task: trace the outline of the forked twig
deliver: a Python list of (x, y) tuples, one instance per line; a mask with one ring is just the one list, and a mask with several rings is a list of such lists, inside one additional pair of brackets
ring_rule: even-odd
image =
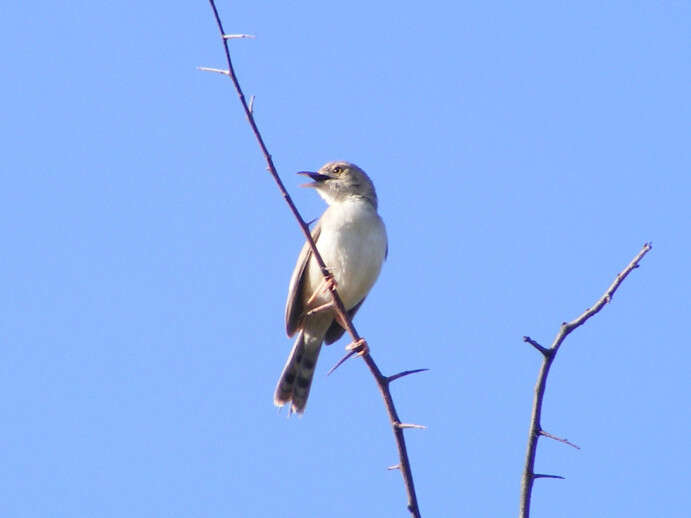
[[(209, 0), (220, 34), (228, 67), (227, 70), (200, 67), (201, 70), (217, 72), (228, 76), (232, 81), (249, 124), (267, 163), (267, 168), (298, 223), (312, 251), (313, 256), (326, 280), (329, 276), (329, 272), (315, 245), (308, 227), (288, 193), (278, 174), (270, 154), (259, 131), (253, 116), (251, 102), (247, 101), (233, 67), (228, 44), (229, 39), (251, 37), (247, 35), (226, 35), (214, 0)], [(414, 518), (420, 518), (420, 513), (414, 486), (413, 478), (403, 433), (403, 429), (411, 425), (402, 425), (395, 408), (389, 388), (389, 383), (392, 379), (383, 375), (369, 353), (365, 351), (362, 357), (376, 381), (385, 404), (392, 426), (398, 448), (400, 461), (398, 466), (401, 471), (408, 496), (408, 509)], [(355, 343), (362, 339), (354, 327), (336, 290), (329, 290), (332, 295), (335, 311)], [(361, 353), (356, 348), (353, 353)]]
[(563, 323), (551, 346), (546, 348), (530, 337), (526, 336), (522, 339), (538, 350), (543, 355), (543, 362), (539, 373), (534, 396), (526, 458), (521, 485), (520, 509), (519, 518), (529, 518), (531, 497), (534, 480), (538, 478), (557, 478), (561, 479), (564, 477), (553, 475), (535, 474), (534, 469), (538, 437), (542, 435), (558, 440), (572, 446), (578, 447), (568, 441), (551, 435), (543, 431), (541, 427), (541, 414), (548, 373), (558, 351), (566, 337), (574, 330), (582, 325), (590, 318), (599, 312), (611, 299), (623, 281), (633, 269), (637, 268), (641, 260), (652, 248), (652, 243), (645, 243), (640, 251), (627, 266), (624, 270), (619, 273), (600, 299), (590, 308), (586, 310), (578, 317), (570, 322)]

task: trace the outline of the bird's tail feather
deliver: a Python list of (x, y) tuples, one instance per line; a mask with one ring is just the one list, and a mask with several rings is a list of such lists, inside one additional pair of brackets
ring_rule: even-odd
[(279, 407), (291, 402), (291, 410), (299, 414), (304, 412), (321, 346), (322, 340), (305, 335), (304, 331), (300, 330), (277, 384), (274, 396), (274, 404)]

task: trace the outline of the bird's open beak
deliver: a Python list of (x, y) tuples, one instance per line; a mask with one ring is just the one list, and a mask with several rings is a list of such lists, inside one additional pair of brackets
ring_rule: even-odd
[(309, 176), (314, 182), (307, 183), (300, 186), (302, 187), (315, 187), (327, 180), (331, 178), (318, 172), (302, 171), (297, 173), (297, 174)]

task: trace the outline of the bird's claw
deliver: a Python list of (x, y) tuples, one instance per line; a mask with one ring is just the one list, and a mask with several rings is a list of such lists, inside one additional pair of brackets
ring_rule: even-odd
[(337, 284), (332, 274), (329, 273), (327, 276), (325, 276), (317, 288), (306, 302), (306, 305), (310, 305), (318, 296), (327, 291), (333, 291), (337, 288)]
[(366, 340), (364, 338), (360, 338), (360, 339), (349, 344), (345, 349), (350, 352), (355, 353), (359, 357), (369, 354), (369, 347)]

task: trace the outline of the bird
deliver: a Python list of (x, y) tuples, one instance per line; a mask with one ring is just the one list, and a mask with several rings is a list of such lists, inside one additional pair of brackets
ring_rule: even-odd
[(308, 243), (303, 246), (290, 279), (285, 310), (286, 333), (290, 337), (297, 336), (276, 386), (273, 403), (279, 407), (290, 404), (289, 412), (304, 413), (322, 343), (330, 344), (339, 339), (346, 331), (337, 318), (328, 286), (333, 283), (350, 318), (355, 315), (377, 279), (388, 253), (388, 244), (385, 226), (377, 211), (378, 201), (374, 186), (368, 175), (357, 165), (344, 161), (335, 161), (324, 164), (317, 172), (304, 171), (299, 173), (314, 180), (302, 186), (313, 188), (329, 205), (310, 233), (330, 275), (326, 281)]

